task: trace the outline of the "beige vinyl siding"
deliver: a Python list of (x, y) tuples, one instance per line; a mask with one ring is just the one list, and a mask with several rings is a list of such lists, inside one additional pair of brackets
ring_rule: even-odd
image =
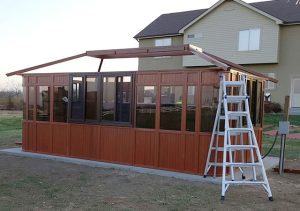
[(284, 97), (291, 94), (291, 81), (293, 78), (300, 77), (300, 58), (299, 54), (300, 52), (300, 43), (299, 39), (300, 33), (300, 25), (293, 25), (289, 26), (281, 26), (280, 31), (279, 64), (269, 64), (247, 65), (243, 65), (245, 66), (262, 73), (266, 73), (268, 72), (276, 74), (276, 77), (279, 81), (274, 90), (271, 91), (271, 101), (278, 102), (283, 105), (284, 103)]
[[(173, 69), (178, 69), (182, 68), (182, 56), (174, 56), (170, 57), (152, 58), (141, 58), (139, 59), (138, 70), (152, 70)], [(146, 39), (143, 39), (139, 40), (139, 47), (154, 47), (155, 45), (155, 39), (157, 38), (150, 38)], [(182, 45), (183, 43), (183, 37), (181, 36), (175, 36), (171, 37), (172, 41), (172, 45)]]
[[(279, 28), (275, 21), (270, 19), (235, 2), (226, 2), (185, 30), (184, 35), (184, 44), (192, 44), (200, 47), (204, 50), (218, 56), (239, 64), (273, 63), (278, 63), (278, 50)], [(252, 51), (238, 51), (239, 37), (239, 32), (243, 30), (255, 29), (260, 27), (260, 49)], [(203, 60), (200, 60), (194, 56), (185, 56), (183, 59), (183, 66), (205, 66), (210, 64)], [(198, 34), (201, 33), (201, 38), (188, 38), (188, 35), (193, 34)]]

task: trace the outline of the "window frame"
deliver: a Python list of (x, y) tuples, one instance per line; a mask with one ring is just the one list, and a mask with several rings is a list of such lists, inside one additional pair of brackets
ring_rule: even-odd
[[(238, 47), (238, 51), (241, 52), (253, 51), (257, 51), (261, 49), (261, 28), (250, 28), (252, 29), (248, 29), (240, 30), (239, 32)], [(246, 43), (242, 43), (242, 33), (246, 33), (245, 32), (247, 33), (247, 40), (246, 38), (244, 42), (248, 42)], [(256, 38), (255, 34), (252, 34), (257, 31), (258, 31), (258, 35), (257, 39), (253, 39)], [(256, 40), (256, 42), (253, 42), (253, 40)], [(252, 42), (254, 46), (251, 45)]]
[[(100, 83), (98, 84), (101, 84), (100, 91), (100, 101), (98, 109), (100, 110), (99, 116), (100, 120), (99, 123), (105, 125), (111, 125), (126, 126), (133, 127), (134, 125), (134, 118), (135, 110), (136, 108), (134, 104), (135, 96), (135, 91), (134, 87), (135, 81), (135, 76), (134, 72), (129, 72), (125, 71), (123, 72), (114, 72), (112, 73), (108, 72), (102, 73), (98, 76), (100, 76)], [(131, 90), (130, 111), (129, 118), (130, 118), (129, 122), (114, 121), (106, 120), (102, 120), (102, 115), (103, 95), (102, 93), (103, 89), (103, 78), (106, 77), (114, 77), (116, 82), (115, 97), (115, 102), (114, 111), (116, 115), (117, 103), (117, 86), (118, 80), (117, 82), (118, 77), (123, 77), (125, 76), (130, 76), (131, 78)]]
[[(134, 123), (134, 111), (135, 107), (134, 103), (135, 95), (134, 85), (135, 81), (135, 72), (131, 71), (125, 71), (123, 72), (106, 72), (98, 73), (100, 72), (73, 73), (69, 75), (69, 94), (68, 99), (69, 97), (68, 112), (68, 122), (73, 123), (89, 124), (112, 125), (122, 126), (133, 127)], [(131, 76), (131, 89), (130, 112), (129, 116), (130, 120), (129, 122), (124, 122), (114, 121), (102, 120), (102, 116), (103, 90), (103, 77), (114, 77), (117, 81), (117, 77), (122, 77), (125, 76)], [(98, 81), (97, 88), (97, 120), (85, 119), (86, 103), (86, 77), (96, 77)], [(72, 88), (73, 77), (83, 77), (83, 119), (77, 119), (71, 118), (72, 99), (73, 87)], [(116, 97), (115, 108), (116, 110), (117, 98), (117, 90), (115, 93)]]

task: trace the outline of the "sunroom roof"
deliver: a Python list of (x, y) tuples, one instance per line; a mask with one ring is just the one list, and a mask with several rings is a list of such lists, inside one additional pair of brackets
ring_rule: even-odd
[(6, 74), (7, 76), (20, 75), (30, 71), (53, 65), (76, 59), (86, 56), (97, 58), (102, 60), (106, 59), (129, 58), (157, 57), (162, 56), (175, 56), (196, 55), (216, 66), (226, 71), (233, 69), (265, 79), (276, 83), (278, 82), (276, 79), (268, 77), (262, 74), (244, 67), (203, 51), (201, 48), (191, 45), (181, 45), (179, 46), (167, 46), (159, 47), (137, 48), (116, 49), (104, 50), (99, 50), (87, 51), (84, 53), (61, 59), (42, 64), (19, 70), (11, 72)]

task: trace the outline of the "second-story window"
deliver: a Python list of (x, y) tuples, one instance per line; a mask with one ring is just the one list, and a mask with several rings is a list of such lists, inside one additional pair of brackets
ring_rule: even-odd
[(155, 41), (155, 45), (156, 47), (161, 46), (171, 46), (172, 45), (172, 41), (171, 38), (159, 38), (161, 39), (156, 39)]
[(244, 30), (239, 32), (239, 43), (238, 50), (241, 51), (246, 51), (259, 50), (260, 48), (260, 31), (262, 31), (258, 28), (254, 29), (252, 29)]

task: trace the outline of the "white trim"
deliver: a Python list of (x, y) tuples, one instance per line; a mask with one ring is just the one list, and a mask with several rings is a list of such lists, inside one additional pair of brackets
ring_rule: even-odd
[[(220, 0), (199, 16), (191, 22), (185, 26), (180, 30), (179, 29), (179, 33), (184, 33), (184, 31), (196, 22), (203, 18), (204, 17), (216, 8), (228, 0)], [(252, 6), (247, 3), (240, 0), (230, 0), (228, 1), (233, 1), (250, 9), (260, 14), (273, 20), (278, 24), (283, 24), (283, 21), (262, 11)]]

